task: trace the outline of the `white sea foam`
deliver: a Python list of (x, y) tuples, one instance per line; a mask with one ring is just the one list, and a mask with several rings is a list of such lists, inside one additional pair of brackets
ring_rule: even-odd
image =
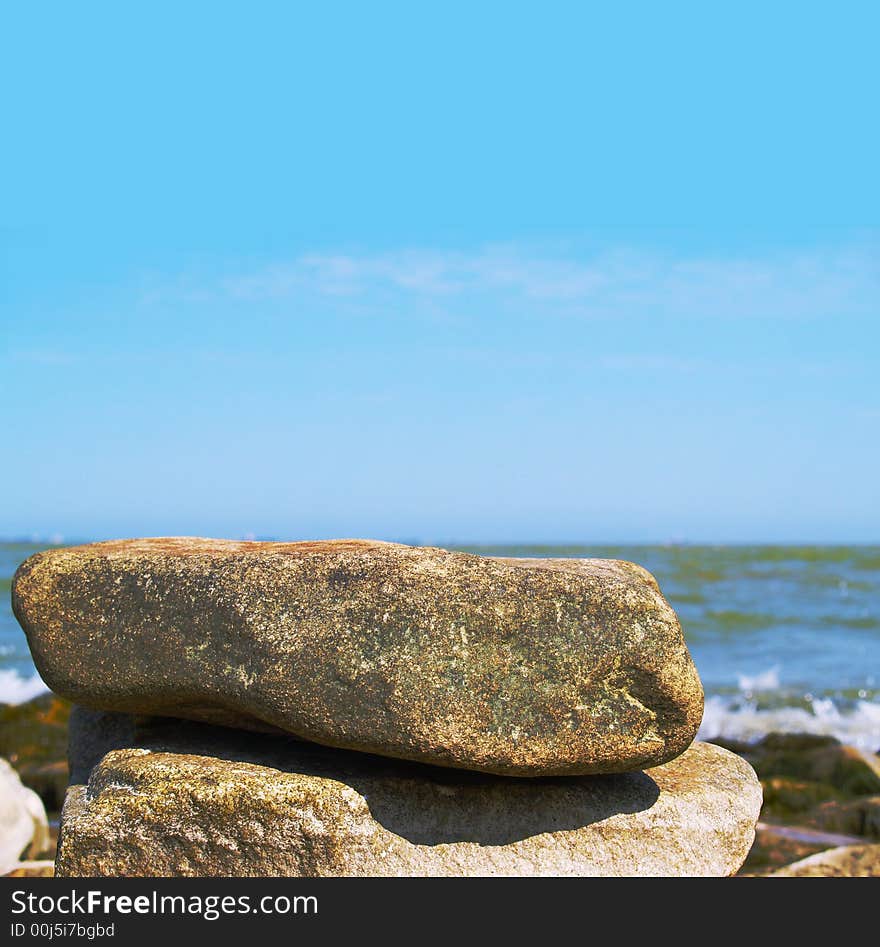
[(707, 698), (703, 720), (699, 734), (701, 738), (722, 737), (753, 742), (770, 732), (799, 732), (833, 736), (843, 742), (871, 753), (880, 751), (880, 703), (866, 700), (858, 700), (850, 707), (842, 708), (831, 698), (813, 699), (809, 709), (799, 706), (785, 706), (759, 710), (755, 701), (738, 696), (732, 698), (715, 695)]
[(738, 675), (738, 685), (741, 691), (748, 692), (773, 690), (779, 688), (780, 684), (780, 665), (775, 665), (767, 670), (754, 675)]
[(23, 677), (14, 670), (10, 669), (0, 669), (0, 703), (11, 704), (19, 704), (25, 702), (42, 693), (46, 692), (48, 688), (36, 672), (31, 677)]

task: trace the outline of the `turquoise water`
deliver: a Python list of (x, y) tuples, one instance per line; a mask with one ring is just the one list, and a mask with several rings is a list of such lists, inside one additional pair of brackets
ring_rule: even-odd
[[(880, 750), (880, 546), (506, 546), (457, 547), (485, 555), (554, 556), (592, 556), (628, 559), (649, 568), (680, 617), (708, 696), (702, 734), (754, 738), (769, 730), (801, 730), (830, 733), (871, 751)], [(24, 636), (12, 615), (9, 596), (12, 573), (23, 559), (44, 547), (23, 543), (0, 543), (0, 701), (19, 702), (43, 690), (30, 659)]]

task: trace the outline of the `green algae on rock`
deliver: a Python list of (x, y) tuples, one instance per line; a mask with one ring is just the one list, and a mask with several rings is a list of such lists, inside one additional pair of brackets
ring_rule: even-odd
[(93, 709), (173, 716), (238, 727), (278, 729), (322, 744), (451, 767), (515, 776), (578, 775), (630, 771), (661, 764), (682, 753), (693, 741), (702, 716), (702, 689), (676, 617), (651, 577), (636, 565), (608, 560), (501, 560), (431, 548), (356, 540), (304, 543), (254, 543), (178, 538), (107, 542), (39, 553), (20, 566), (13, 583), (13, 604), (42, 677), (55, 692)]
[(740, 867), (751, 845), (761, 801), (760, 786), (748, 763), (720, 748), (698, 742), (672, 762), (638, 773), (525, 780), (434, 767), (328, 748), (279, 735), (252, 734), (195, 723), (75, 710), (71, 720), (71, 773), (87, 783), (71, 786), (63, 813), (57, 868), (58, 876), (388, 876), (731, 875)]
[(880, 841), (880, 795), (864, 797), (846, 802), (839, 802), (835, 800), (828, 800), (815, 808), (806, 818), (807, 823), (825, 831), (845, 833), (874, 841)]
[(68, 736), (67, 729), (70, 706), (65, 700), (47, 692), (19, 705), (0, 704), (0, 756), (7, 758), (18, 773), (22, 783), (36, 792), (41, 798), (48, 812), (58, 812), (62, 806), (68, 782), (67, 757)]

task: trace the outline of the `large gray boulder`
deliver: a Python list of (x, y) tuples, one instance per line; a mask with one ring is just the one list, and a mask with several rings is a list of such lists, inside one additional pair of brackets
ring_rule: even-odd
[(42, 677), (55, 692), (93, 709), (174, 716), (240, 727), (277, 729), (327, 745), (444, 766), (517, 776), (576, 775), (637, 770), (673, 759), (692, 743), (702, 716), (702, 689), (676, 617), (651, 576), (636, 565), (608, 560), (499, 560), (443, 550), (374, 542), (248, 543), (198, 539), (151, 539), (102, 543), (41, 553), (25, 561), (14, 578), (13, 603)]
[(761, 787), (747, 762), (719, 747), (698, 743), (670, 763), (638, 773), (600, 776), (517, 779), (439, 768), (302, 743), (286, 737), (261, 735), (185, 722), (102, 714), (76, 709), (71, 722), (71, 768), (73, 780), (87, 780), (70, 788), (63, 813), (56, 872), (60, 876), (258, 876), (731, 875), (741, 866), (751, 845), (761, 802)]

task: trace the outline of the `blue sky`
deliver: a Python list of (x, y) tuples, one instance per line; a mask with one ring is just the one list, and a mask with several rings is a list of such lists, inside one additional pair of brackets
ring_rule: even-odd
[(296, 538), (356, 535), (429, 541), (880, 541), (880, 300), (876, 4), (498, 4), (253, 4), (20, 4), (3, 14), (0, 78), (5, 89), (0, 232), (0, 376), (7, 424), (0, 473), (0, 535), (82, 537), (154, 534), (263, 535)]

